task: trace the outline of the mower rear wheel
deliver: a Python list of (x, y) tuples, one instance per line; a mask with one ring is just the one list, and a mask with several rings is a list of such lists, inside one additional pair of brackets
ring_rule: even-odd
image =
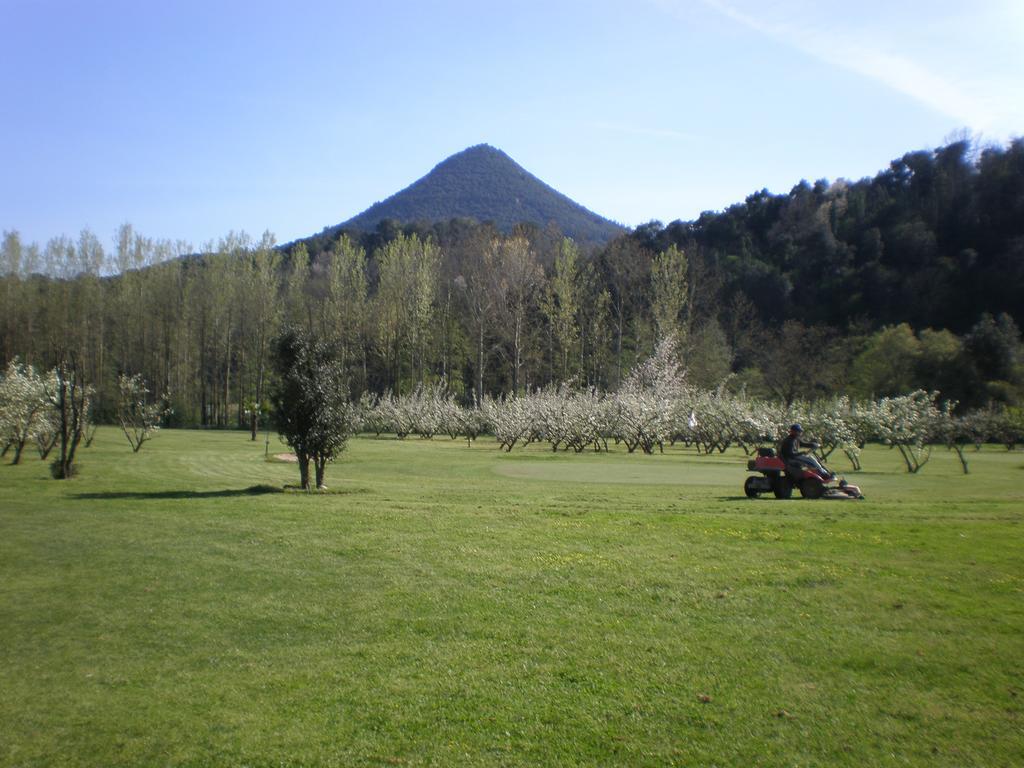
[(773, 493), (777, 499), (790, 499), (792, 492), (792, 483), (790, 479), (784, 475), (781, 475), (773, 481)]
[(800, 484), (800, 490), (801, 494), (804, 498), (813, 499), (821, 498), (824, 494), (825, 489), (821, 481), (813, 477), (809, 477), (802, 480)]
[(749, 498), (757, 498), (759, 494), (759, 490), (756, 486), (757, 479), (753, 476), (748, 476), (744, 484), (744, 489), (745, 495)]

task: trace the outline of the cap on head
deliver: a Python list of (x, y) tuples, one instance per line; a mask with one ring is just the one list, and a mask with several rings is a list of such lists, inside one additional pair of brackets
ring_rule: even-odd
[(796, 424), (792, 424), (790, 428), (790, 432), (793, 432), (802, 433), (803, 430), (801, 425), (798, 423), (794, 423)]

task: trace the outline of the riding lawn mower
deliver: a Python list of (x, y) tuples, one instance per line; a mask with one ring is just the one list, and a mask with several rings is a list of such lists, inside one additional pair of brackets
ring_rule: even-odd
[(792, 462), (788, 464), (771, 448), (759, 448), (756, 458), (748, 460), (748, 471), (759, 472), (760, 476), (754, 475), (748, 476), (744, 484), (744, 492), (748, 498), (757, 498), (760, 494), (771, 492), (778, 499), (789, 499), (795, 486), (804, 498), (815, 499), (864, 499), (863, 494), (857, 486), (847, 483), (845, 479), (838, 479), (836, 475), (822, 466), (823, 473), (807, 464)]

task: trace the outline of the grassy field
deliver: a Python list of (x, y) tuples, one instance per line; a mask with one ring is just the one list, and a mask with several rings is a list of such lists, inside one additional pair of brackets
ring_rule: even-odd
[(53, 482), (40, 460), (0, 468), (0, 760), (6, 766), (423, 765), (1024, 766), (1024, 455), (992, 447), (970, 456), (972, 475), (962, 476), (955, 456), (939, 449), (920, 475), (907, 476), (896, 453), (871, 447), (856, 478), (868, 497), (863, 503), (743, 498), (745, 456), (699, 457), (680, 448), (663, 456), (554, 454), (538, 446), (504, 455), (491, 443), (358, 438), (327, 474), (328, 494), (271, 492), (298, 480), (296, 465), (264, 460), (263, 446), (238, 433), (163, 431), (136, 456), (116, 430), (106, 428), (83, 455), (80, 477)]

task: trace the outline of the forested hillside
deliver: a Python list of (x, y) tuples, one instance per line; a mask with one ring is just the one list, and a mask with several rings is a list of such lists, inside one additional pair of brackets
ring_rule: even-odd
[(875, 326), (903, 322), (964, 332), (977, 321), (979, 312), (1010, 313), (1021, 321), (1024, 279), (1024, 142), (1018, 140), (1006, 147), (977, 150), (963, 140), (936, 150), (907, 153), (874, 178), (853, 182), (802, 182), (784, 196), (761, 191), (721, 213), (706, 213), (695, 222), (674, 222), (666, 228), (641, 226), (633, 235), (646, 248), (657, 252), (671, 244), (702, 251), (727, 278), (732, 292), (741, 290), (756, 304), (761, 318), (769, 322), (793, 317), (807, 323), (841, 327), (856, 321)]
[(118, 372), (141, 373), (153, 391), (170, 392), (176, 422), (220, 426), (240, 424), (267, 399), (269, 343), (286, 324), (300, 324), (339, 346), (350, 393), (408, 391), (420, 383), (444, 380), (468, 404), (485, 394), (524, 392), (557, 380), (614, 389), (636, 361), (649, 355), (659, 337), (677, 335), (689, 380), (701, 386), (724, 386), (786, 401), (833, 392), (882, 397), (923, 386), (969, 407), (1020, 402), (1024, 391), (1024, 359), (1020, 330), (1024, 284), (1024, 140), (977, 151), (966, 143), (906, 155), (874, 178), (853, 182), (799, 184), (787, 195), (759, 193), (721, 213), (706, 213), (696, 221), (645, 225), (602, 246), (581, 247), (553, 226), (519, 225), (508, 232), (466, 218), (406, 225), (384, 220), (372, 231), (328, 231), (282, 248), (268, 234), (257, 241), (235, 232), (200, 256), (185, 245), (151, 241), (125, 225), (107, 249), (93, 233), (57, 238), (41, 247), (6, 231), (2, 246), (0, 364), (18, 358), (39, 368), (49, 368), (64, 349), (81, 351), (101, 414), (112, 407)]

